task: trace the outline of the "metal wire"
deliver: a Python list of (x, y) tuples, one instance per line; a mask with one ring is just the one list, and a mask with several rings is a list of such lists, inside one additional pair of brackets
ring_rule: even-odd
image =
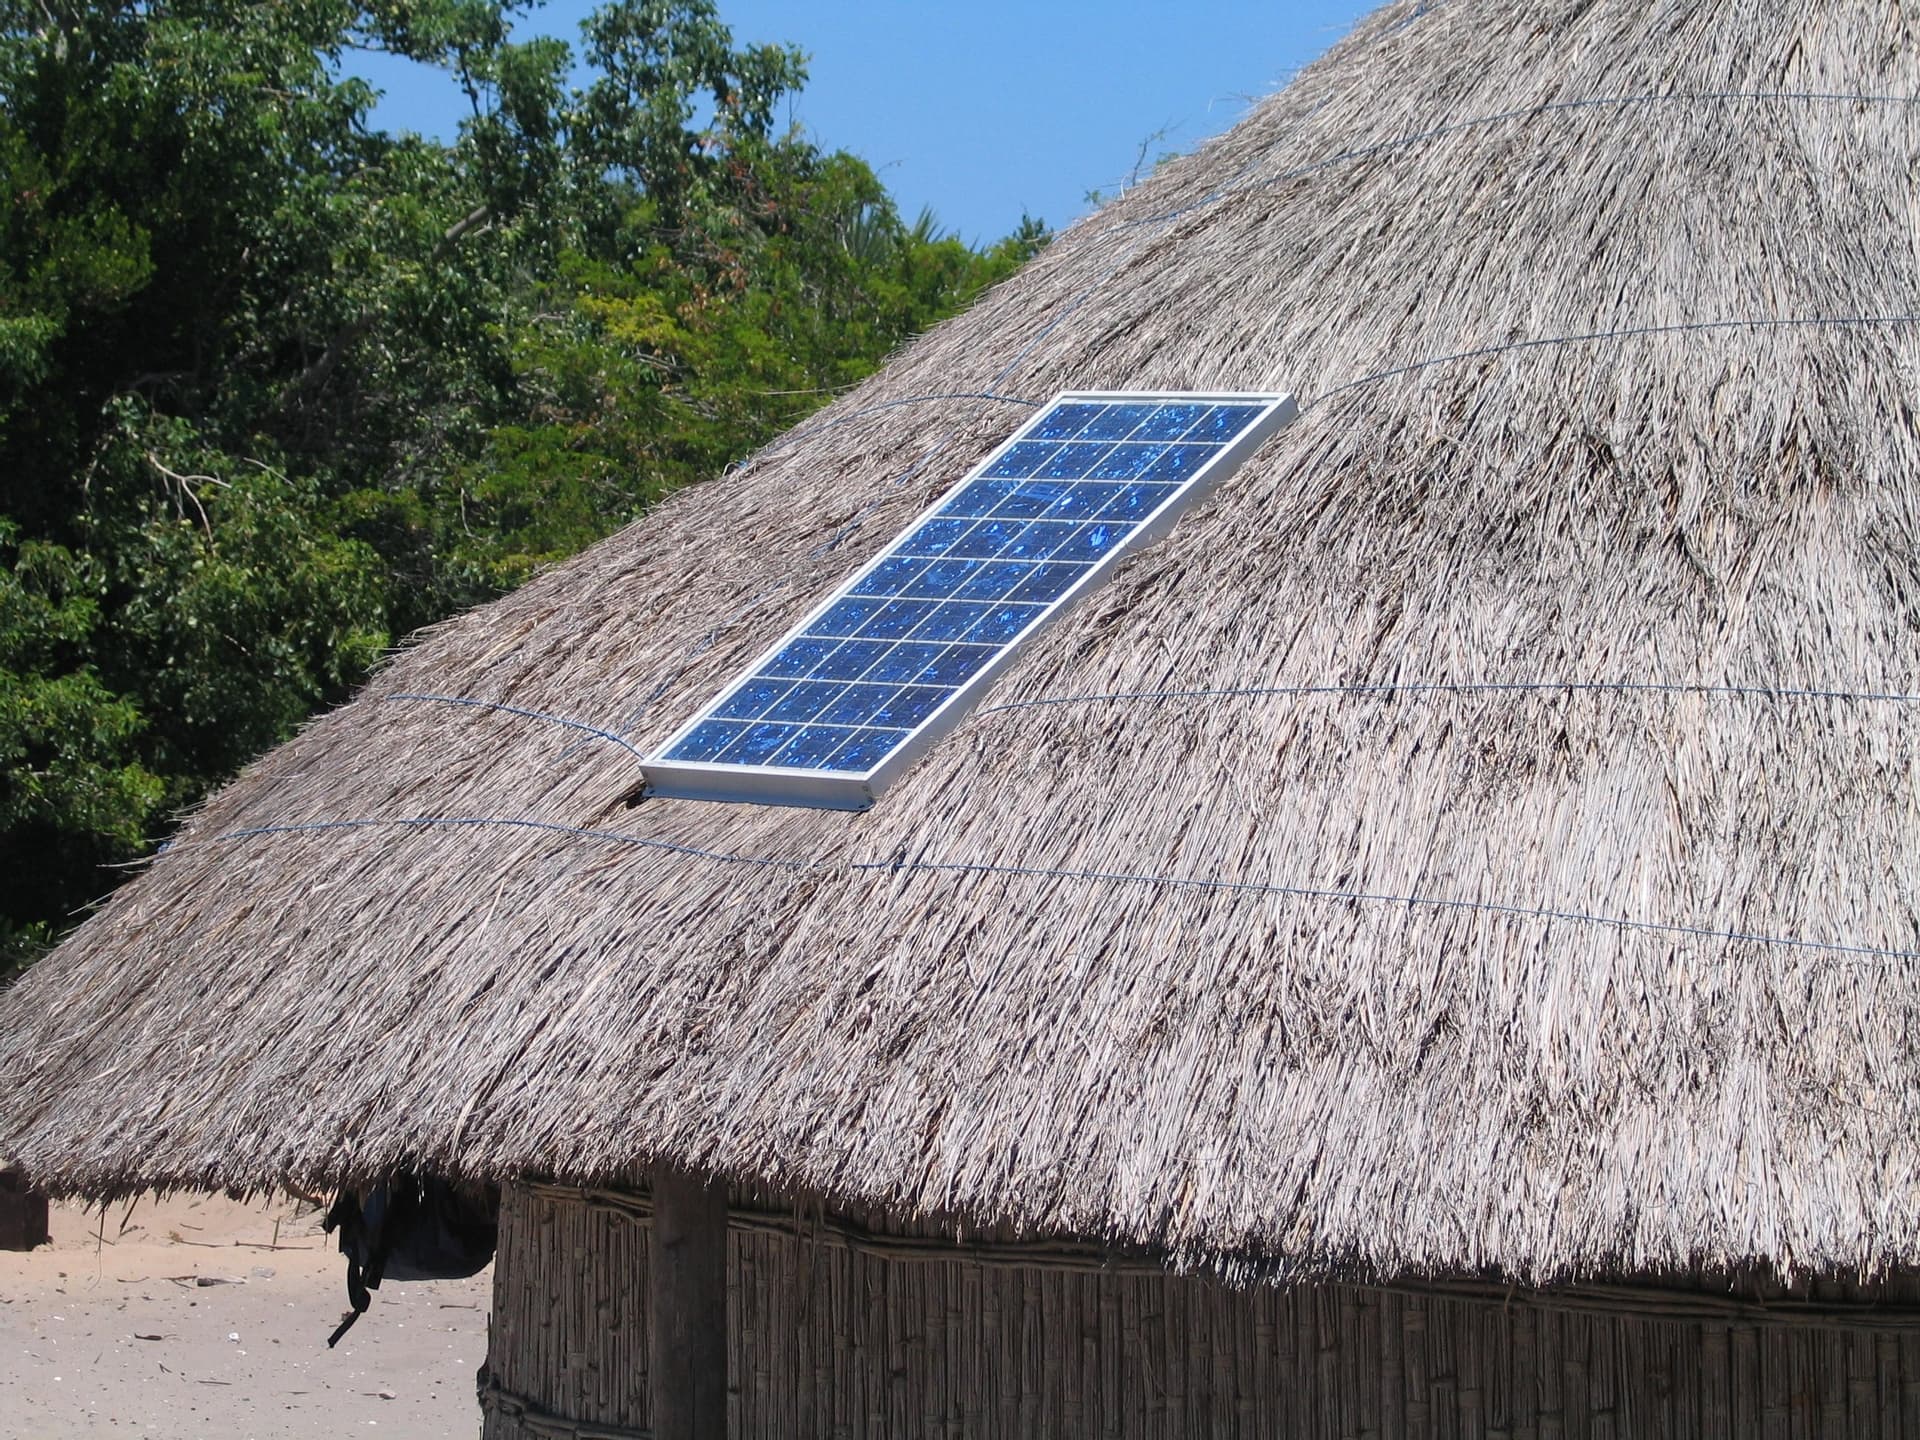
[(514, 828), (606, 843), (639, 847), (723, 863), (772, 868), (799, 869), (811, 862), (736, 854), (613, 831), (521, 817), (422, 816), (385, 818), (371, 817), (284, 822), (245, 827), (217, 834), (208, 841), (176, 841), (172, 848), (191, 848), (196, 844), (241, 840), (291, 834), (349, 831), (387, 827), (410, 828)]
[(645, 754), (618, 732), (575, 719), (510, 704), (467, 697), (425, 693), (397, 692), (378, 697), (383, 703), (422, 702), (488, 710), (536, 720), (581, 732), (616, 744), (638, 759), (645, 759)]
[(1579, 911), (1502, 902), (1319, 887), (1253, 880), (1216, 880), (1124, 872), (1060, 869), (967, 862), (912, 861), (895, 864), (877, 862), (855, 865), (854, 869), (897, 869), (1083, 881), (1119, 885), (1261, 894), (1338, 903), (1362, 903), (1481, 913), (1734, 943), (1746, 943), (1867, 958), (1920, 960), (1920, 951), (1782, 936), (1661, 921), (1646, 921)]
[[(1143, 703), (1273, 697), (1318, 697), (1352, 695), (1414, 695), (1540, 693), (1633, 693), (1778, 700), (1879, 703), (1905, 705), (1920, 703), (1920, 693), (1811, 688), (1789, 686), (1617, 681), (1534, 680), (1526, 681), (1442, 682), (1308, 683), (1107, 692), (1035, 697), (983, 707), (976, 712), (979, 717), (1056, 706), (1110, 703)], [(497, 712), (554, 725), (610, 742), (643, 762), (648, 755), (619, 732), (570, 717), (509, 704), (467, 697), (398, 691), (378, 698), (384, 703), (432, 703)]]
[(1496, 357), (1529, 350), (1655, 336), (1737, 330), (1766, 330), (1808, 328), (1863, 328), (1920, 324), (1920, 314), (1898, 313), (1881, 316), (1803, 317), (1767, 317), (1711, 320), (1625, 327), (1606, 330), (1518, 340), (1435, 356), (1382, 369), (1336, 384), (1302, 405), (1303, 411), (1352, 389), (1447, 364), (1474, 359)]
[(1920, 104), (1920, 96), (1808, 91), (1713, 91), (1699, 92), (1648, 93), (1557, 101), (1507, 110), (1443, 124), (1344, 151), (1257, 182), (1219, 187), (1188, 206), (1121, 223), (1115, 229), (1168, 223), (1183, 218), (1239, 194), (1280, 186), (1339, 166), (1497, 124), (1569, 112), (1673, 103), (1804, 103), (1906, 106)]
[[(1604, 915), (1591, 912), (1515, 903), (1325, 887), (1256, 880), (1214, 879), (1131, 872), (933, 860), (844, 861), (848, 872), (958, 874), (1262, 895), (1343, 904), (1372, 904), (1478, 913), (1729, 943), (1742, 943), (1860, 959), (1920, 960), (1920, 951)], [(403, 828), (517, 828), (616, 845), (629, 845), (728, 864), (795, 870), (832, 868), (819, 861), (736, 854), (611, 831), (527, 818), (426, 816), (319, 820), (252, 826), (225, 832), (199, 844), (240, 841), (289, 834), (351, 831), (389, 826)]]
[(1037, 697), (981, 708), (980, 716), (1044, 707), (1081, 704), (1197, 700), (1263, 697), (1310, 697), (1345, 695), (1444, 694), (1562, 692), (1637, 693), (1732, 698), (1920, 704), (1920, 694), (1777, 686), (1618, 681), (1543, 681), (1391, 682), (1356, 684), (1290, 684), (1175, 690), (1146, 690)]

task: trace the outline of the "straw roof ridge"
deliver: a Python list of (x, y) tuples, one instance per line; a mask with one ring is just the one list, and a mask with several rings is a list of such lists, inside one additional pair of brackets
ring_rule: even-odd
[[(1920, 150), (1920, 9), (1863, 0), (1454, 0), (1389, 5), (1237, 127), (1061, 235), (1034, 263), (755, 459), (400, 653), (368, 687), (211, 798), (156, 861), (0, 1000), (0, 1147), (62, 1192), (356, 1182), (404, 1168), (609, 1184), (658, 1157), (862, 1213), (1096, 1241), (1240, 1274), (1562, 1279), (1704, 1274), (1870, 1277), (1920, 1262), (1920, 886), (1910, 841), (1920, 764), (1920, 245), (1909, 156)], [(1002, 437), (1031, 403), (1064, 388), (1298, 389), (1302, 418), (1024, 654), (969, 720), (863, 815), (635, 798), (637, 760)]]

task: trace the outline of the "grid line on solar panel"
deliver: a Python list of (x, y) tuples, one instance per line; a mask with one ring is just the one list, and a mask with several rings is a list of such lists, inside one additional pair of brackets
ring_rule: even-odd
[(861, 775), (870, 773), (1050, 613), (1057, 603), (1180, 496), (1208, 463), (1283, 402), (1283, 397), (1062, 398), (1048, 408), (922, 518), (669, 743), (662, 759), (673, 763)]

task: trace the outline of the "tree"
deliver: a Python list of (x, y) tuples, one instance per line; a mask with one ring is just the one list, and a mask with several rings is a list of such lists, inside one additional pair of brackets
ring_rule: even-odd
[[(777, 129), (773, 118), (806, 77), (791, 47), (736, 47), (709, 0), (616, 0), (586, 21), (580, 78), (573, 48), (554, 38), (511, 39), (516, 8), (491, 0), (0, 0), (0, 754), (0, 963), (45, 941), (111, 880), (102, 866), (141, 855), (176, 810), (357, 684), (395, 636), (491, 596), (624, 523), (672, 488), (715, 473), (1023, 261), (1045, 238), (1037, 222), (982, 254), (941, 233), (929, 216), (906, 226), (867, 165)], [(470, 114), (451, 143), (369, 129), (370, 90), (340, 68), (354, 49), (381, 49), (446, 69), (467, 95)]]

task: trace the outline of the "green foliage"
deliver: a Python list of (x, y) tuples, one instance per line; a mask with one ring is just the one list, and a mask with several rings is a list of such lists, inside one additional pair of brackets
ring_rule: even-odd
[[(0, 974), (7, 968), (9, 944), (43, 940), (49, 931), (48, 902), (69, 907), (88, 898), (87, 888), (102, 889), (97, 866), (135, 853), (164, 794), (164, 781), (130, 753), (143, 727), (138, 707), (109, 688), (88, 658), (100, 624), (104, 577), (95, 558), (46, 541), (23, 540), (16, 525), (0, 524), (0, 694), (0, 914)], [(50, 896), (39, 891), (50, 882), (59, 888)]]
[[(806, 80), (802, 56), (786, 46), (737, 47), (709, 0), (614, 0), (584, 23), (582, 45), (510, 38), (517, 7), (490, 0), (0, 0), (0, 878), (0, 972), (45, 944), (186, 806), (316, 710), (345, 698), (397, 635), (499, 593), (742, 456), (1029, 257), (1047, 237), (1037, 221), (982, 253), (941, 232), (929, 214), (907, 225), (867, 165), (778, 130), (774, 116)], [(370, 89), (341, 70), (353, 50), (378, 49), (445, 69), (468, 98), (470, 113), (451, 144), (369, 129)]]

